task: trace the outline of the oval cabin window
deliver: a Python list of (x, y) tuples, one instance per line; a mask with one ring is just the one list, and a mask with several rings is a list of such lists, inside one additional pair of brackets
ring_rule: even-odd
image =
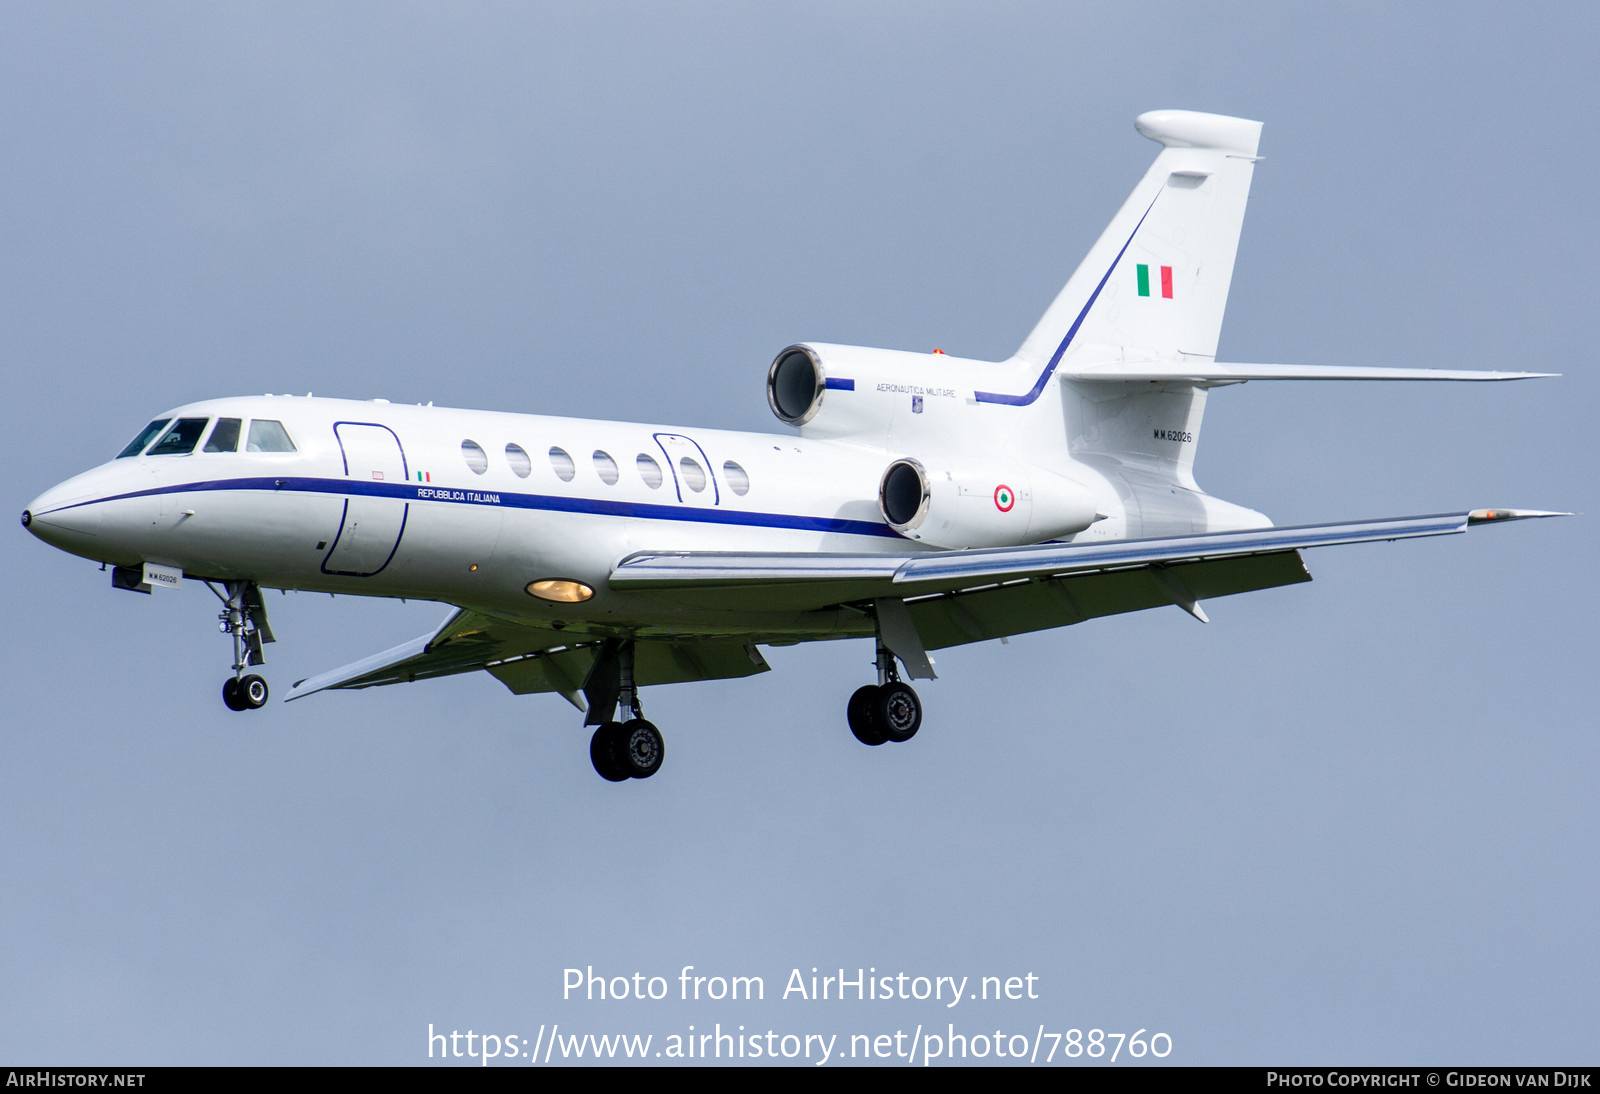
[(530, 475), (532, 467), (531, 460), (527, 452), (517, 444), (512, 443), (505, 446), (505, 454), (508, 464), (516, 475), (520, 478), (526, 478)]
[(680, 459), (679, 468), (684, 484), (697, 493), (703, 491), (707, 484), (707, 477), (703, 468), (693, 458), (685, 456)]

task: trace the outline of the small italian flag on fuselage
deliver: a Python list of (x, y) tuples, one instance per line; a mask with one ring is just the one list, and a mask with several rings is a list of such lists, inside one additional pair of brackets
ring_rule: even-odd
[(420, 482), (431, 482), (431, 473), (424, 471), (416, 471), (416, 480)]
[[(1160, 297), (1168, 299), (1173, 298), (1173, 268), (1169, 266), (1159, 266)], [(1138, 296), (1149, 297), (1151, 293), (1151, 266), (1144, 264), (1138, 264), (1137, 272)]]

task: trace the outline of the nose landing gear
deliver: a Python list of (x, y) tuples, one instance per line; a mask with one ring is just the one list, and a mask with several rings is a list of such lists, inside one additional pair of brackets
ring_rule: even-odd
[(226, 680), (222, 690), (224, 703), (230, 710), (239, 711), (250, 709), (258, 709), (266, 704), (269, 693), (268, 685), (260, 675), (250, 674), (239, 677), (231, 677)]
[(261, 675), (244, 673), (246, 668), (264, 664), (263, 644), (274, 641), (259, 588), (254, 582), (224, 582), (225, 595), (208, 581), (207, 586), (222, 601), (223, 609), (219, 615), (219, 630), (232, 636), (234, 651), (233, 677), (226, 680), (222, 688), (223, 701), (230, 710), (241, 711), (262, 708), (270, 695), (267, 683)]

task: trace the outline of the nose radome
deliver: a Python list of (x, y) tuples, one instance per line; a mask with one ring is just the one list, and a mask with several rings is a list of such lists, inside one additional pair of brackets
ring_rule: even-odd
[(80, 476), (49, 489), (33, 500), (24, 511), (22, 524), (31, 534), (55, 547), (75, 553), (82, 553), (101, 534), (104, 517), (102, 507), (97, 502), (100, 494), (88, 488)]
[(37, 497), (30, 503), (25, 511), (31, 519), (24, 524), (31, 523), (66, 508), (94, 500), (99, 494), (81, 482), (83, 476), (78, 476), (50, 488)]
[(49, 509), (32, 507), (25, 511), (24, 526), (37, 537), (55, 546), (71, 550), (73, 545), (82, 543), (82, 537), (98, 535), (103, 524), (101, 507), (92, 502)]

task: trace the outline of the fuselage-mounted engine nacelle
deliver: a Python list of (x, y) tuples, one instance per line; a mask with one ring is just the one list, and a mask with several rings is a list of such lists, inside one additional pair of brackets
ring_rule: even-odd
[(799, 427), (809, 423), (821, 408), (826, 388), (827, 373), (820, 356), (807, 346), (795, 345), (787, 348), (776, 357), (769, 369), (767, 392), (769, 405), (775, 415), (787, 424)]
[[(820, 343), (799, 343), (782, 350), (770, 365), (767, 383), (768, 405), (781, 421), (799, 428), (803, 436), (882, 445), (896, 429), (918, 433), (955, 424), (945, 410), (971, 402), (975, 383), (987, 387), (1008, 380), (995, 374), (996, 365), (937, 353), (923, 353)], [(927, 416), (913, 408), (926, 401)]]
[(932, 471), (917, 459), (903, 458), (891, 463), (881, 479), (877, 501), (887, 524), (906, 537), (943, 549), (1012, 546), (1040, 542), (1080, 533), (1100, 518), (1089, 490), (1075, 481), (1016, 461), (962, 460), (956, 466)]

